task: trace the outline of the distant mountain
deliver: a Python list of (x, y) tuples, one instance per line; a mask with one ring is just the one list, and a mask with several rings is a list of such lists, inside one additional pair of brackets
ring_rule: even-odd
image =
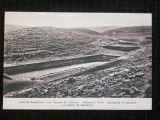
[(73, 30), (85, 33), (92, 35), (99, 35), (99, 32), (96, 32), (96, 31), (85, 28), (74, 28), (76, 29), (71, 29)]
[(14, 31), (19, 29), (26, 28), (25, 26), (21, 26), (17, 25), (6, 24), (4, 30), (5, 28), (5, 34), (7, 32)]
[(101, 26), (99, 27), (88, 27), (88, 29), (95, 31), (99, 33), (105, 32), (105, 31), (109, 30), (113, 30), (121, 27), (115, 26)]
[(116, 35), (128, 33), (137, 33), (141, 34), (150, 33), (152, 32), (152, 27), (150, 26), (134, 26), (132, 27), (125, 27), (109, 30), (104, 31), (106, 32), (101, 33), (101, 35)]
[(85, 33), (87, 33), (91, 35), (97, 35), (101, 36), (108, 35), (118, 35), (128, 33), (134, 34), (135, 33), (144, 34), (151, 33), (152, 31), (152, 27), (150, 26), (141, 26), (125, 27), (118, 27), (112, 26), (114, 27), (110, 26), (112, 27), (109, 26), (107, 27), (103, 26), (105, 27), (93, 27), (81, 28), (71, 29), (74, 30)]

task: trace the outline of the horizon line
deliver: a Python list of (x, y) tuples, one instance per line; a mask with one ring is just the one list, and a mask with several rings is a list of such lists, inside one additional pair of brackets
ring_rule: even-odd
[(134, 27), (147, 26), (151, 26), (152, 28), (152, 25), (138, 25), (124, 26), (105, 26), (107, 25), (101, 26), (87, 26), (83, 27), (85, 26), (79, 27), (62, 27), (54, 26), (42, 25), (36, 26), (32, 26), (26, 25), (28, 26), (24, 25), (12, 24), (4, 24), (4, 26), (9, 25), (13, 25), (23, 27), (48, 27), (61, 28), (70, 28), (68, 29), (77, 28), (88, 28), (101, 27)]

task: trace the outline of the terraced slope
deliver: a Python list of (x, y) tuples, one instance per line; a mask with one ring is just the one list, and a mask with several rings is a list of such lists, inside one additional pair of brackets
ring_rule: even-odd
[(5, 35), (4, 48), (5, 46), (4, 53), (4, 61), (7, 63), (32, 61), (43, 60), (55, 59), (61, 57), (73, 56), (78, 55), (83, 55), (91, 53), (96, 53), (96, 49), (95, 45), (89, 43), (96, 41), (97, 38), (90, 35), (72, 30), (49, 27), (32, 27), (34, 28), (29, 28), (19, 29), (14, 31), (8, 32)]

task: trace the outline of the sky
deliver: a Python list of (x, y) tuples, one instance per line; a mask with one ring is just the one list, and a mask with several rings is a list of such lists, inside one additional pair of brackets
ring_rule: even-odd
[(68, 28), (87, 27), (106, 26), (151, 26), (152, 24), (152, 14), (136, 13), (86, 13), (62, 12), (5, 12), (5, 24), (9, 24), (25, 26), (29, 26), (33, 27), (40, 26), (48, 26), (57, 27)]

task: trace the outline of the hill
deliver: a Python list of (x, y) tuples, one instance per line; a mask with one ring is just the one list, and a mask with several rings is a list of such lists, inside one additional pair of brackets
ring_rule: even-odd
[(96, 37), (91, 36), (91, 35), (75, 31), (76, 30), (70, 30), (62, 28), (46, 27), (31, 27), (33, 28), (28, 28), (18, 29), (13, 31), (7, 32), (5, 35), (4, 48), (4, 62), (9, 63), (18, 62), (22, 61), (20, 62), (43, 60), (55, 59), (61, 57), (73, 56), (78, 55), (82, 55), (90, 53), (94, 51), (96, 47), (92, 44), (89, 44), (97, 39), (96, 38)]
[(34, 27), (24, 28), (21, 26), (7, 25), (5, 29), (10, 31), (5, 33), (4, 48), (4, 62), (8, 64), (13, 63), (17, 64), (39, 61), (45, 61), (59, 59), (69, 57), (77, 57), (91, 54), (95, 54), (99, 53), (100, 49), (99, 45), (105, 44), (109, 44), (109, 42), (108, 38), (114, 36), (119, 36), (117, 37), (124, 36), (129, 36), (129, 38), (132, 34), (137, 37), (137, 34), (143, 35), (147, 34), (148, 35), (152, 33), (152, 29), (151, 26), (126, 27), (109, 30), (107, 30), (103, 33), (99, 33), (93, 30), (89, 30), (88, 28), (66, 29), (64, 28), (44, 27)]
[(5, 27), (5, 33), (8, 32), (14, 31), (19, 29), (26, 28), (28, 27), (16, 25), (6, 24)]
[(85, 33), (92, 35), (99, 35), (100, 33), (93, 30), (91, 30), (87, 28), (74, 28), (76, 29), (71, 29), (73, 30)]
[(142, 34), (147, 34), (152, 32), (152, 27), (150, 26), (136, 26), (132, 27), (124, 27), (111, 30), (107, 30), (104, 32), (100, 34), (103, 35), (119, 35), (129, 33), (133, 34), (137, 33)]
[(139, 34), (143, 35), (147, 35), (152, 33), (152, 27), (150, 26), (138, 26), (128, 27), (124, 27), (108, 26), (104, 26), (102, 27), (93, 27), (81, 28), (71, 29), (74, 30), (85, 33), (87, 33), (91, 35), (99, 35), (97, 36), (112, 35), (110, 36), (117, 35), (115, 36), (120, 35), (126, 35), (126, 33), (128, 34), (132, 34), (136, 35)]
[(105, 32), (105, 31), (109, 30), (113, 30), (121, 27), (115, 26), (101, 26), (99, 27), (88, 27), (88, 29), (95, 31), (99, 33)]

